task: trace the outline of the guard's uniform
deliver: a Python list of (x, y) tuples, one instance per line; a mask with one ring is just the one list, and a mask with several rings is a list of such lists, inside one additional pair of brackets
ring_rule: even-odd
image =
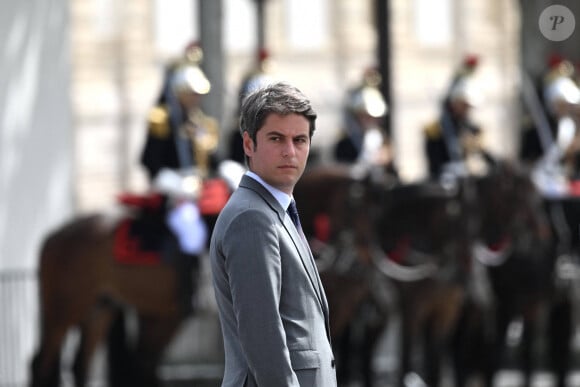
[(467, 56), (464, 60), (456, 73), (444, 98), (439, 118), (423, 127), (424, 149), (426, 157), (429, 178), (438, 179), (446, 172), (453, 174), (476, 174), (485, 173), (493, 157), (483, 148), (483, 133), (480, 127), (471, 121), (469, 117), (469, 110), (480, 103), (481, 96), (472, 76), (478, 64), (478, 59), (474, 56)]
[[(153, 190), (173, 199), (164, 201), (163, 225), (170, 229), (171, 235), (161, 236), (160, 247), (165, 255), (169, 256), (178, 274), (179, 293), (183, 295), (184, 310), (189, 311), (192, 306), (192, 296), (197, 293), (197, 282), (192, 282), (192, 273), (199, 274), (199, 258), (206, 247), (207, 237), (211, 231), (213, 216), (204, 214), (200, 203), (204, 198), (205, 179), (214, 169), (214, 159), (219, 137), (219, 129), (217, 120), (205, 114), (200, 107), (200, 99), (209, 92), (211, 84), (199, 66), (202, 58), (201, 47), (192, 44), (186, 50), (184, 57), (169, 63), (166, 69), (163, 89), (154, 107), (150, 110), (147, 121), (147, 135), (140, 159), (141, 163), (147, 171)], [(184, 184), (185, 180), (192, 184)]]
[(427, 125), (423, 128), (423, 133), (425, 140), (425, 149), (430, 177), (438, 178), (448, 163), (455, 161), (465, 161), (469, 155), (482, 151), (482, 130), (477, 126), (468, 122), (459, 123), (449, 115), (441, 117), (442, 118)]
[(561, 154), (564, 171), (566, 178), (577, 179), (580, 165), (579, 163), (580, 145), (580, 133), (578, 129), (580, 122), (580, 88), (574, 77), (574, 67), (570, 61), (560, 58), (562, 60), (551, 62), (550, 70), (544, 77), (544, 85), (543, 96), (547, 114), (552, 126), (553, 139)]
[(211, 151), (216, 148), (219, 131), (219, 126), (216, 120), (197, 109), (191, 112), (188, 116), (178, 120), (172, 119), (172, 113), (170, 105), (162, 104), (151, 109), (148, 119), (148, 133), (141, 159), (143, 165), (147, 170), (151, 181), (162, 168), (179, 169), (195, 166), (205, 165), (211, 170), (215, 162)]
[(374, 169), (378, 167), (393, 176), (398, 178), (390, 144), (387, 134), (381, 126), (381, 121), (388, 112), (388, 107), (378, 87), (381, 81), (380, 74), (374, 69), (370, 69), (365, 72), (361, 83), (348, 91), (345, 103), (343, 128), (332, 150), (334, 160), (338, 162), (363, 165)]
[(154, 181), (159, 172), (165, 168), (177, 171), (196, 167), (201, 175), (206, 175), (211, 170), (215, 163), (214, 154), (218, 144), (219, 134), (219, 128), (217, 120), (205, 114), (199, 106), (200, 98), (210, 91), (210, 83), (199, 66), (202, 58), (201, 49), (197, 46), (189, 46), (183, 58), (169, 64), (166, 72), (163, 89), (156, 105), (150, 110), (147, 123), (148, 131), (143, 151), (140, 160), (142, 164), (147, 170), (150, 180)]

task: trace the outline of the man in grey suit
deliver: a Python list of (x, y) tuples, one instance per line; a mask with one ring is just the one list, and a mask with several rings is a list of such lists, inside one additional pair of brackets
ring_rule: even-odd
[(251, 386), (270, 387), (333, 387), (337, 385), (334, 357), (331, 349), (327, 301), (313, 258), (298, 221), (292, 219), (287, 209), (295, 209), (292, 193), (305, 168), (315, 127), (316, 114), (307, 98), (296, 88), (285, 83), (276, 83), (258, 90), (246, 97), (242, 106), (240, 121), (246, 163), (249, 169), (219, 216), (211, 239), (210, 252), (213, 281), (224, 341), (225, 353), (225, 371), (222, 386), (233, 387)]

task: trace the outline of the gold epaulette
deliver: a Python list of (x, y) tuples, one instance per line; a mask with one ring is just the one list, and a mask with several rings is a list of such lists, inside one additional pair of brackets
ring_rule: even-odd
[(148, 128), (151, 135), (155, 137), (162, 138), (167, 138), (170, 134), (169, 116), (168, 112), (166, 108), (162, 106), (156, 106), (150, 110), (148, 120)]
[(207, 151), (211, 152), (215, 151), (218, 145), (219, 139), (219, 134), (220, 130), (218, 121), (214, 117), (207, 115), (201, 111), (198, 112), (199, 125), (204, 128), (205, 132), (205, 136), (202, 136), (202, 138), (198, 138), (198, 140), (202, 141)]
[(206, 127), (209, 132), (217, 134), (219, 133), (219, 125), (217, 119), (211, 116), (207, 115), (204, 114), (203, 119), (204, 126)]
[(439, 121), (436, 121), (432, 123), (427, 125), (423, 128), (423, 130), (427, 138), (432, 140), (440, 138), (442, 134), (442, 130)]

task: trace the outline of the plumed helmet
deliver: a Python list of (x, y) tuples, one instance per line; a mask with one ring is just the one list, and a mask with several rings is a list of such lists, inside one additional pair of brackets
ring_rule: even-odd
[(247, 75), (244, 78), (240, 87), (239, 94), (239, 106), (241, 106), (243, 100), (246, 96), (254, 91), (266, 86), (274, 82), (274, 78), (270, 75), (271, 57), (270, 53), (267, 49), (262, 47), (257, 52), (255, 65)]
[(244, 81), (240, 89), (240, 100), (243, 100), (243, 98), (254, 91), (266, 86), (273, 82), (273, 78), (269, 74), (261, 72), (257, 72), (255, 73), (251, 73)]
[(556, 113), (556, 106), (560, 101), (569, 104), (580, 105), (580, 90), (575, 82), (571, 78), (562, 76), (551, 81), (546, 87), (544, 91), (544, 96), (547, 108), (549, 109), (551, 113)]
[(354, 113), (365, 113), (372, 117), (379, 118), (384, 116), (388, 112), (388, 107), (382, 94), (379, 89), (381, 78), (380, 74), (376, 69), (372, 68), (364, 72), (362, 84), (350, 91), (347, 98), (346, 105), (347, 109)]
[(459, 76), (468, 76), (474, 73), (478, 67), (480, 62), (479, 56), (474, 54), (465, 55), (457, 72)]
[(453, 76), (448, 90), (447, 90), (445, 98), (451, 101), (462, 101), (471, 106), (477, 106), (482, 102), (483, 98), (482, 94), (474, 80), (475, 72), (479, 66), (480, 60), (479, 56), (472, 54), (468, 54), (464, 56), (462, 61)]
[(479, 89), (474, 80), (468, 77), (464, 77), (456, 81), (449, 91), (449, 101), (461, 101), (473, 107), (480, 105), (483, 99), (482, 93)]
[(193, 43), (188, 45), (182, 58), (181, 58), (174, 63), (171, 78), (171, 87), (174, 92), (189, 91), (203, 95), (209, 93), (211, 85), (208, 79), (200, 67), (200, 64), (203, 58), (203, 52), (201, 48), (198, 44)]
[(580, 89), (573, 79), (574, 65), (569, 61), (554, 54), (549, 62), (549, 70), (544, 79), (544, 98), (546, 106), (550, 113), (555, 114), (557, 109), (557, 104), (564, 103), (578, 105), (580, 104)]

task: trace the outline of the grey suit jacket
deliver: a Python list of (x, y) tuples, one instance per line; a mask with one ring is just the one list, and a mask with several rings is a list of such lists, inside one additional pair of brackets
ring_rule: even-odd
[(299, 386), (304, 387), (336, 387), (335, 364), (330, 342), (327, 301), (310, 250), (297, 231), (285, 210), (266, 188), (250, 177), (244, 176), (238, 188), (220, 214), (211, 239), (210, 252), (213, 281), (223, 335), (225, 352), (225, 370), (222, 386), (233, 387), (251, 386), (270, 387)]

